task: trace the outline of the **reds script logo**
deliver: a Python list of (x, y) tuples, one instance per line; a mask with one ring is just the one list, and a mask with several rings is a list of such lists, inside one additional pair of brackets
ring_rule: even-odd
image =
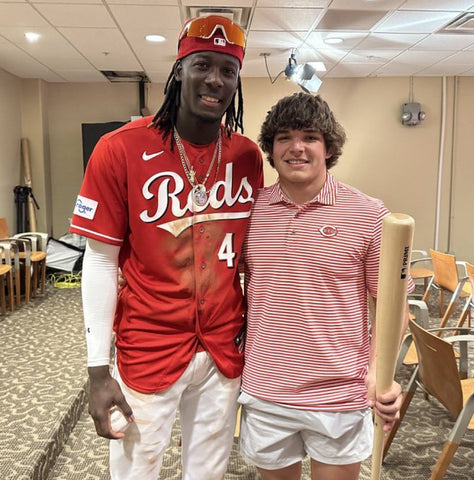
[[(185, 206), (181, 205), (178, 195), (183, 191), (185, 185), (181, 176), (174, 172), (160, 172), (150, 177), (144, 184), (142, 188), (142, 194), (146, 200), (156, 200), (156, 208), (154, 212), (143, 210), (139, 216), (142, 221), (147, 223), (156, 222), (167, 212), (170, 205), (173, 215), (177, 220), (161, 224), (156, 226), (172, 233), (176, 237), (193, 224), (208, 221), (245, 218), (250, 216), (250, 209), (245, 212), (229, 212), (200, 214), (184, 218), (187, 212), (199, 213), (203, 211), (209, 206), (216, 210), (225, 205), (231, 207), (237, 203), (253, 203), (254, 199), (252, 195), (253, 190), (246, 177), (242, 178), (236, 194), (232, 197), (233, 183), (233, 164), (229, 162), (226, 166), (225, 180), (216, 182), (210, 191), (208, 201), (202, 206), (193, 205), (192, 196), (190, 191)], [(157, 195), (150, 191), (155, 182), (160, 182), (158, 186)]]

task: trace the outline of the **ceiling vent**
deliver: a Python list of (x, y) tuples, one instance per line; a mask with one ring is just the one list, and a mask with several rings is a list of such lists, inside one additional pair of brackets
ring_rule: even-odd
[(186, 19), (197, 17), (213, 15), (220, 15), (228, 18), (242, 27), (246, 31), (248, 30), (251, 10), (251, 7), (221, 7), (217, 6), (213, 7), (191, 6), (186, 6)]
[(437, 33), (456, 34), (474, 34), (474, 12), (467, 12), (462, 14), (457, 17), (447, 25), (437, 31)]
[(141, 71), (115, 71), (105, 70), (100, 72), (111, 82), (116, 83), (120, 82), (125, 83), (123, 82), (136, 83), (141, 83), (145, 82), (146, 83), (150, 82), (150, 81), (145, 72)]

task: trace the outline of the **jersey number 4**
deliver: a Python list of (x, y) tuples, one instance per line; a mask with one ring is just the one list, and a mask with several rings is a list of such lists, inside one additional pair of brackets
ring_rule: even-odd
[(229, 268), (234, 268), (234, 260), (236, 256), (236, 252), (234, 250), (233, 240), (234, 238), (234, 233), (227, 233), (219, 249), (218, 254), (218, 259), (221, 261), (226, 261)]

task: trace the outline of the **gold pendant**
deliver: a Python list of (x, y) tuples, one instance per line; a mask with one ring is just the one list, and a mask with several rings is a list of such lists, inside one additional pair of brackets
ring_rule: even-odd
[(196, 173), (193, 167), (194, 166), (191, 166), (188, 177), (190, 182), (193, 184), (195, 180)]

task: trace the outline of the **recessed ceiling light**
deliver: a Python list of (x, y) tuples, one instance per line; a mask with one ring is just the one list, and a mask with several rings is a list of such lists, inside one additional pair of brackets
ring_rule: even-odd
[(165, 41), (165, 37), (162, 36), (157, 34), (150, 34), (145, 36), (145, 39), (150, 42), (158, 43), (163, 42)]
[(330, 38), (327, 38), (323, 41), (327, 44), (339, 44), (343, 42), (343, 39), (338, 37), (334, 37)]
[(37, 42), (41, 36), (40, 34), (33, 32), (26, 32), (24, 35), (29, 42)]

